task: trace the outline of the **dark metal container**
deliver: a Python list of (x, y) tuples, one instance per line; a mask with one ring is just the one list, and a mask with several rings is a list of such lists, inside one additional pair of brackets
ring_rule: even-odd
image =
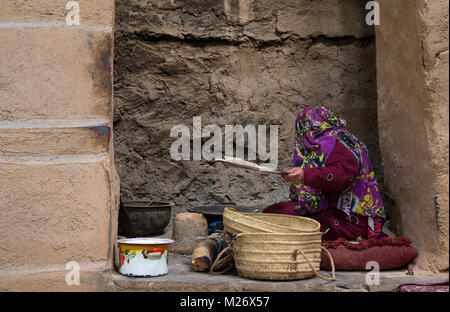
[(119, 231), (128, 237), (145, 237), (160, 234), (169, 223), (171, 215), (171, 211), (173, 204), (168, 202), (142, 201), (130, 201), (121, 203), (121, 211), (119, 211)]
[(190, 207), (186, 210), (193, 213), (199, 213), (204, 215), (208, 223), (209, 227), (209, 232), (210, 234), (217, 230), (219, 231), (223, 230), (223, 213), (225, 208), (228, 207), (233, 208), (241, 212), (259, 212), (258, 208), (250, 207), (237, 206), (233, 203), (228, 204), (214, 205), (204, 206), (200, 206)]

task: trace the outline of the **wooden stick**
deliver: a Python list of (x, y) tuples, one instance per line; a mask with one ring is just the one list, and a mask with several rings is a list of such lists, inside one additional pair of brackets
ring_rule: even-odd
[(218, 249), (218, 242), (214, 239), (205, 239), (200, 242), (197, 246), (193, 252), (192, 257), (192, 267), (193, 271), (200, 272), (208, 271), (209, 270), (217, 255)]

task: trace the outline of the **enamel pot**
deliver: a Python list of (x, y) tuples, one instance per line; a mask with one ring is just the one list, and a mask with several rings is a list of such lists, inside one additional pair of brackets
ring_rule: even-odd
[(119, 262), (119, 271), (122, 275), (143, 277), (158, 276), (164, 275), (168, 273), (168, 245), (174, 243), (174, 240), (159, 238), (130, 238), (118, 240)]

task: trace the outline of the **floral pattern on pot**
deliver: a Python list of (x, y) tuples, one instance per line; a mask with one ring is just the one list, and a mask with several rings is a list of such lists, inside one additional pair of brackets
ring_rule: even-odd
[(130, 250), (129, 249), (125, 250), (126, 251), (121, 250), (119, 256), (119, 268), (123, 265), (124, 265), (125, 261), (127, 263), (131, 262), (129, 261), (136, 256), (136, 252), (130, 252)]

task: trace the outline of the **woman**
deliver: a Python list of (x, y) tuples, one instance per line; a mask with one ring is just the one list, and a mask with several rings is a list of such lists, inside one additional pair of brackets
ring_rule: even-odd
[(384, 208), (366, 146), (353, 135), (345, 129), (345, 121), (336, 117), (331, 111), (324, 107), (314, 106), (302, 110), (296, 121), (296, 144), (294, 152), (293, 168), (283, 175), (284, 179), (291, 183), (290, 190), (290, 201), (278, 203), (266, 208), (263, 212), (268, 213), (276, 213), (305, 216), (317, 220), (321, 225), (321, 231), (326, 233), (323, 237), (324, 241), (334, 240), (342, 237), (348, 240), (355, 240), (388, 237), (382, 231), (382, 227), (385, 220)]

